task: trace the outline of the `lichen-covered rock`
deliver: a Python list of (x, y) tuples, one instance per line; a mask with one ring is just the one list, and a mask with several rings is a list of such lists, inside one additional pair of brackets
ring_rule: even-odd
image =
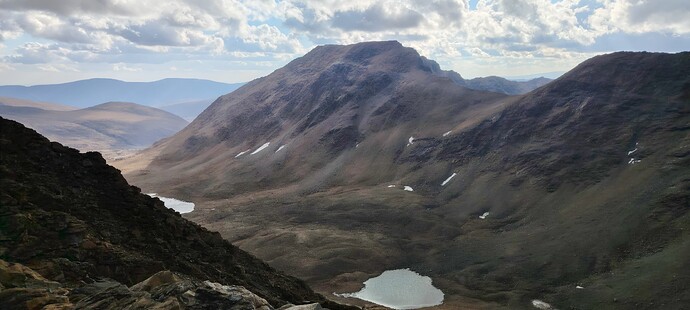
[(21, 264), (15, 263), (10, 263), (0, 259), (0, 284), (1, 284), (0, 288), (51, 288), (53, 289), (61, 287), (60, 283), (54, 281), (50, 281), (46, 279), (38, 273), (31, 269)]
[[(73, 309), (96, 310), (117, 310), (121, 309), (140, 310), (224, 309), (231, 310), (275, 310), (265, 299), (240, 286), (226, 285), (209, 281), (200, 281), (185, 275), (167, 271), (161, 271), (141, 282), (129, 287), (111, 279), (103, 279), (71, 289), (63, 288), (60, 283), (46, 280), (34, 270), (21, 264), (7, 262), (0, 259), (0, 279), (5, 287), (0, 290), (0, 309), (33, 310), (69, 310)], [(279, 309), (283, 310), (324, 310), (318, 303), (299, 306), (289, 304)]]
[(313, 304), (299, 305), (286, 305), (276, 310), (329, 310), (327, 309), (322, 307), (320, 304), (316, 303), (311, 303)]
[(60, 283), (47, 280), (42, 276), (30, 268), (21, 264), (8, 262), (0, 259), (0, 309), (14, 309), (21, 310), (25, 309), (29, 310), (38, 309), (70, 309), (72, 306), (67, 295), (69, 291), (63, 288)]

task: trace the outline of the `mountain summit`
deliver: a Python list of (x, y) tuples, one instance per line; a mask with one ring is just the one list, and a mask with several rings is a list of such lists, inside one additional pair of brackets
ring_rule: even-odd
[[(393, 163), (395, 153), (402, 150), (410, 136), (440, 135), (458, 124), (473, 123), (472, 115), (486, 115), (499, 108), (505, 95), (471, 90), (459, 85), (449, 78), (439, 76), (437, 70), (414, 50), (394, 41), (364, 43), (345, 46), (320, 46), (266, 77), (255, 80), (234, 92), (218, 99), (184, 130), (150, 151), (156, 153), (156, 159), (148, 169), (157, 171), (159, 167), (169, 172), (149, 175), (164, 178), (167, 173), (179, 176), (165, 183), (164, 188), (174, 188), (187, 183), (179, 178), (190, 174), (189, 184), (207, 195), (224, 196), (254, 188), (267, 188), (300, 182), (303, 190), (309, 191), (334, 177), (346, 181), (335, 171), (343, 168), (343, 161), (357, 157), (356, 146), (360, 145), (365, 154), (372, 147), (383, 146), (387, 151), (365, 160)], [(389, 175), (383, 174), (370, 181), (380, 182), (389, 179)], [(204, 171), (202, 180), (196, 177), (198, 171)], [(182, 166), (195, 165), (194, 172)], [(406, 142), (390, 144), (393, 139)]]
[(431, 277), (445, 295), (444, 305), (450, 308), (524, 308), (547, 302), (557, 308), (598, 308), (625, 309), (635, 307), (681, 309), (690, 302), (690, 234), (690, 134), (690, 53), (616, 53), (594, 57), (552, 82), (526, 94), (513, 96), (469, 89), (413, 51), (395, 42), (375, 42), (341, 46), (321, 46), (269, 75), (220, 98), (180, 133), (158, 144), (123, 166), (130, 180), (146, 189), (198, 202), (196, 211), (186, 215), (277, 267), (303, 278), (321, 292), (352, 292), (367, 279), (390, 269), (409, 268)]

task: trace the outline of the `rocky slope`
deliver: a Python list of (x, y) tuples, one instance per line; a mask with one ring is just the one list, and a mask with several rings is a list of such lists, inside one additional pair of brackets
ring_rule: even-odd
[(0, 243), (0, 309), (40, 309), (45, 305), (54, 304), (53, 309), (85, 308), (90, 309), (112, 309), (128, 306), (134, 309), (162, 308), (171, 309), (187, 308), (270, 309), (289, 304), (319, 303), (332, 309), (347, 309), (313, 292), (305, 283), (281, 273), (222, 239), (218, 233), (212, 233), (180, 217), (178, 213), (164, 207), (162, 201), (140, 193), (139, 189), (129, 185), (116, 169), (107, 165), (98, 152), (82, 153), (49, 140), (13, 121), (0, 118)]
[[(347, 46), (321, 46), (268, 76), (251, 82), (234, 92), (218, 99), (185, 129), (170, 139), (160, 143), (147, 154), (155, 153), (156, 159), (147, 169), (139, 172), (154, 178), (158, 188), (170, 190), (183, 187), (188, 191), (196, 191), (206, 197), (227, 197), (235, 193), (295, 185), (300, 192), (314, 191), (334, 177), (340, 182), (356, 184), (365, 181), (371, 185), (390, 179), (397, 166), (393, 157), (404, 149), (410, 136), (441, 135), (445, 132), (472, 124), (477, 118), (494, 112), (504, 104), (505, 95), (471, 90), (457, 85), (450, 79), (438, 76), (434, 68), (413, 49), (403, 47), (397, 42), (381, 42), (376, 44), (362, 44)], [(348, 161), (366, 160), (362, 165), (343, 165)], [(375, 153), (376, 157), (366, 155), (384, 145), (384, 151)], [(382, 174), (376, 175), (362, 169), (368, 166)], [(146, 178), (132, 177), (144, 187)], [(259, 149), (268, 142), (265, 149)]]
[(39, 105), (30, 101), (20, 100), (8, 101), (0, 101), (0, 116), (20, 122), (36, 130), (51, 139), (83, 151), (98, 151), (110, 156), (122, 150), (142, 149), (161, 139), (172, 135), (185, 127), (188, 123), (184, 119), (165, 111), (132, 103), (120, 102), (110, 102), (83, 109), (61, 110), (52, 109), (55, 105)]
[(592, 309), (658, 308), (681, 309), (690, 302), (690, 213), (690, 151), (690, 54), (617, 53), (591, 58), (557, 80), (524, 95), (510, 96), (467, 89), (443, 74), (413, 50), (391, 41), (320, 47), (271, 74), (218, 99), (183, 131), (151, 148), (125, 164), (128, 179), (145, 189), (196, 202), (198, 208), (187, 217), (215, 231), (272, 264), (306, 279), (320, 292), (352, 292), (358, 289), (362, 281), (387, 269), (408, 268), (429, 276), (447, 296), (443, 307), (527, 308), (535, 298), (561, 308)]

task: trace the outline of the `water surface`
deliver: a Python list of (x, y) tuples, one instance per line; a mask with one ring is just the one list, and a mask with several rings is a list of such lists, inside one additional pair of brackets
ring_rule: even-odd
[(342, 294), (338, 294), (338, 296), (345, 297), (352, 297), (361, 299), (394, 309), (415, 309), (439, 305), (443, 302), (444, 295), (442, 291), (432, 285), (431, 277), (423, 276), (409, 269), (387, 270), (380, 275), (364, 282), (364, 288), (358, 292)]
[(189, 213), (194, 210), (195, 204), (191, 202), (182, 201), (174, 198), (170, 198), (159, 196), (154, 193), (149, 194), (149, 196), (159, 198), (164, 203), (167, 208), (172, 209), (182, 214), (185, 213)]

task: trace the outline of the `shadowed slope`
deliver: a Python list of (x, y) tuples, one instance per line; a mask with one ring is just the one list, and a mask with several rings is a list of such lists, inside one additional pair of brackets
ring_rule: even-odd
[[(130, 177), (141, 185), (157, 184), (159, 188), (171, 189), (185, 187), (187, 193), (197, 192), (206, 197), (228, 197), (237, 192), (282, 187), (292, 184), (297, 192), (310, 192), (329, 183), (361, 183), (374, 184), (391, 179), (395, 164), (393, 156), (403, 151), (409, 137), (441, 136), (444, 132), (470, 124), (479, 116), (484, 116), (502, 108), (504, 95), (475, 91), (457, 85), (448, 79), (436, 76), (423, 58), (412, 49), (403, 47), (397, 42), (380, 42), (341, 46), (321, 46), (268, 76), (249, 83), (236, 91), (217, 100), (183, 131), (146, 152), (156, 158), (143, 174)], [(361, 171), (357, 165), (345, 165), (359, 160), (380, 164), (375, 171)], [(266, 143), (271, 143), (267, 148), (253, 155), (249, 154)], [(375, 151), (383, 145), (385, 152)]]
[(0, 202), (2, 209), (0, 216), (0, 259), (25, 264), (50, 280), (59, 281), (70, 287), (77, 287), (101, 277), (111, 278), (128, 285), (139, 282), (161, 270), (170, 270), (186, 274), (197, 279), (244, 286), (276, 306), (286, 303), (322, 302), (337, 310), (340, 306), (329, 302), (313, 292), (302, 282), (279, 272), (222, 239), (218, 233), (212, 233), (180, 217), (178, 213), (164, 207), (161, 201), (140, 193), (139, 189), (129, 185), (116, 169), (106, 164), (100, 154), (91, 152), (83, 154), (47, 139), (15, 122), (0, 118)]

